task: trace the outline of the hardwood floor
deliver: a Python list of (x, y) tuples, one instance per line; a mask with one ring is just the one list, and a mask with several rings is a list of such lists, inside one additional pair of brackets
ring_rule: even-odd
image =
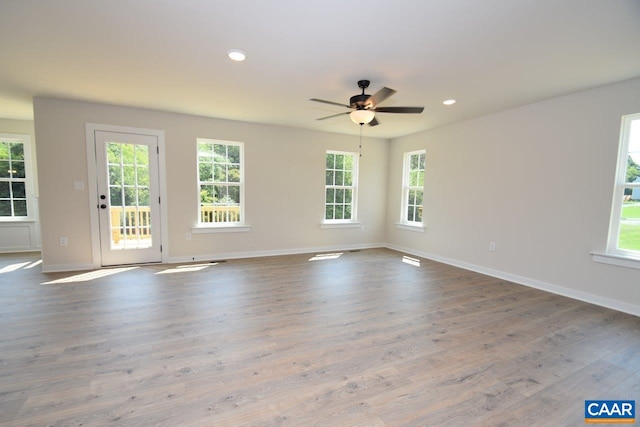
[(299, 255), (185, 265), (152, 265), (101, 270), (93, 273), (41, 274), (36, 254), (1, 255), (0, 263), (0, 426), (201, 426), (279, 426), (584, 425), (584, 399), (640, 399), (640, 318), (437, 263), (385, 249), (344, 252), (340, 257)]

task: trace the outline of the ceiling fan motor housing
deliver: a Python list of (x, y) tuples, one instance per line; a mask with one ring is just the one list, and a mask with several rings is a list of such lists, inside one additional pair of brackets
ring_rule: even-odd
[(358, 109), (364, 109), (366, 105), (367, 100), (369, 99), (370, 95), (366, 95), (364, 92), (366, 88), (368, 88), (370, 84), (370, 80), (358, 80), (358, 87), (362, 89), (362, 94), (357, 95), (350, 97), (350, 107)]
[(356, 95), (351, 97), (350, 100), (350, 105), (352, 108), (361, 109), (365, 108), (367, 101), (370, 97), (370, 95), (364, 94), (359, 94), (361, 95)]

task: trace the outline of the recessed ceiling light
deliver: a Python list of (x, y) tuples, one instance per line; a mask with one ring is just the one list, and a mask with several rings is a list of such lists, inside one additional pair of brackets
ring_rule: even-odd
[(443, 101), (443, 104), (448, 106), (452, 105), (456, 103), (456, 100), (454, 99), (451, 99)]
[(228, 53), (228, 57), (234, 61), (240, 62), (245, 60), (246, 59), (246, 55), (244, 51), (237, 49), (231, 49), (226, 53)]

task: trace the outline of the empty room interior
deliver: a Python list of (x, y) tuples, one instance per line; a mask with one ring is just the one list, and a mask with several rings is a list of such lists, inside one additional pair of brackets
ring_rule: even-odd
[[(305, 1), (4, 0), (0, 2), (0, 376), (0, 426), (247, 426), (581, 425), (587, 422), (633, 422), (640, 390), (640, 1), (565, 0)], [(592, 410), (603, 401), (634, 403), (633, 411)]]

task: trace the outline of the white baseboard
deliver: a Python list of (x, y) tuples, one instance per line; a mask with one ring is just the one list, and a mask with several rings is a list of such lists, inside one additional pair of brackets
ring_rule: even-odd
[(313, 247), (295, 248), (261, 251), (248, 251), (197, 255), (193, 256), (189, 256), (169, 257), (168, 261), (170, 264), (181, 263), (222, 260), (252, 258), (274, 256), (291, 255), (313, 253), (340, 252), (345, 251), (387, 247), (384, 243), (376, 243), (374, 244), (364, 244), (341, 246)]
[(2, 247), (4, 248), (0, 249), (0, 254), (22, 253), (33, 253), (40, 252), (41, 247), (18, 247), (12, 248)]
[[(383, 248), (387, 246), (383, 243), (375, 243), (373, 244), (362, 244), (342, 246), (310, 247), (260, 251), (251, 251), (205, 254), (190, 256), (169, 257), (166, 263), (171, 264), (195, 262), (250, 258), (299, 254), (335, 252), (377, 248)], [(90, 270), (103, 268), (97, 264), (60, 264), (56, 265), (42, 265), (42, 273), (64, 272)]]
[(77, 271), (94, 270), (102, 268), (100, 265), (92, 264), (60, 264), (56, 265), (42, 265), (42, 273), (66, 272)]
[(635, 305), (601, 296), (564, 287), (522, 276), (512, 274), (441, 256), (425, 252), (414, 250), (391, 244), (386, 244), (387, 248), (461, 268), (512, 282), (570, 298), (593, 304), (640, 317), (640, 306)]

